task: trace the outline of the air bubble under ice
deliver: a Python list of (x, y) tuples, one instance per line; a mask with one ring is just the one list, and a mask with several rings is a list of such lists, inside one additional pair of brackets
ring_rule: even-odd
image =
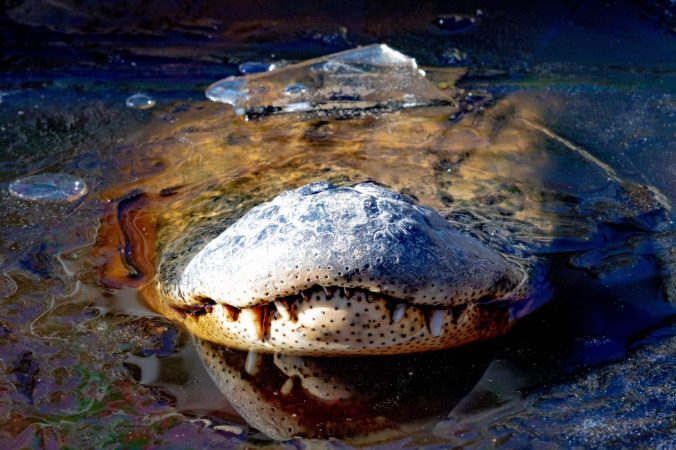
[(126, 99), (126, 106), (133, 109), (137, 109), (141, 110), (148, 109), (152, 108), (156, 103), (155, 99), (146, 94), (142, 93), (137, 93), (130, 96)]
[(86, 183), (81, 179), (72, 175), (60, 173), (50, 173), (25, 177), (16, 180), (9, 185), (9, 192), (16, 197), (26, 200), (32, 201), (49, 202), (72, 202), (86, 195), (88, 189)]

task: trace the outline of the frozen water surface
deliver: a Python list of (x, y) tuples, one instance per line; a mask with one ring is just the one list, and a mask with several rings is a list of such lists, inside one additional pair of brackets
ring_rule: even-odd
[(295, 112), (336, 115), (380, 111), (387, 111), (424, 106), (452, 104), (450, 97), (425, 78), (425, 74), (418, 66), (415, 60), (382, 43), (358, 48), (306, 61), (269, 72), (240, 77), (229, 77), (212, 84), (206, 91), (206, 96), (213, 101), (225, 103), (234, 107), (237, 114), (253, 116)]

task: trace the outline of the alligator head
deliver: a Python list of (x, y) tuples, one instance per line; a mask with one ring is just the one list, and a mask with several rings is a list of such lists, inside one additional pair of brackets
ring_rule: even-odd
[(207, 340), (240, 349), (291, 354), (332, 355), (395, 354), (447, 348), (496, 336), (508, 330), (517, 318), (540, 304), (545, 291), (542, 277), (526, 260), (503, 255), (477, 239), (454, 228), (435, 211), (417, 204), (409, 198), (372, 183), (364, 183), (351, 187), (338, 187), (320, 181), (285, 193), (252, 209), (216, 238), (209, 242), (177, 272), (172, 264), (159, 264), (160, 297), (163, 313), (181, 319), (192, 333)]

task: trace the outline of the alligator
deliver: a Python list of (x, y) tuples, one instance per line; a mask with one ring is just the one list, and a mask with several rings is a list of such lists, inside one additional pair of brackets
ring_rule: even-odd
[[(396, 417), (398, 408), (370, 411), (373, 402), (386, 404), (400, 393), (387, 384), (381, 397), (370, 385), (381, 367), (416, 368), (418, 353), (458, 347), (498, 337), (557, 296), (557, 280), (552, 261), (585, 271), (598, 278), (637, 266), (642, 258), (657, 262), (664, 301), (675, 298), (673, 232), (669, 201), (654, 187), (626, 180), (593, 154), (543, 125), (563, 102), (553, 93), (549, 99), (518, 92), (494, 102), (488, 93), (455, 89), (439, 92), (414, 69), (417, 86), (434, 99), (416, 105), (403, 96), (393, 104), (373, 96), (356, 111), (334, 95), (314, 112), (310, 101), (268, 108), (240, 93), (241, 79), (216, 84), (222, 97), (237, 103), (230, 112), (210, 103), (183, 114), (179, 120), (156, 124), (139, 138), (142, 160), (123, 162), (122, 171), (142, 174), (101, 194), (109, 202), (93, 257), (106, 287), (135, 286), (151, 309), (182, 324), (196, 338), (196, 348), (214, 381), (248, 422), (275, 439), (355, 435), (399, 427), (415, 417)], [(424, 384), (436, 361), (451, 360), (439, 378), (462, 375), (453, 352), (432, 354), (412, 382)], [(264, 87), (249, 90), (274, 99), (274, 86), (289, 78), (283, 72), (256, 75)], [(443, 415), (452, 407), (448, 392), (430, 415)], [(433, 403), (440, 384), (414, 397)], [(345, 375), (344, 366), (363, 373), (365, 386)], [(427, 74), (440, 85), (453, 85), (448, 73)], [(349, 422), (356, 413), (360, 423)]]
[[(103, 196), (112, 201), (98, 240), (104, 284), (142, 286), (148, 306), (181, 323), (199, 338), (246, 351), (325, 356), (398, 354), (443, 349), (499, 336), (552, 297), (546, 259), (557, 252), (621, 246), (628, 234), (604, 232), (604, 227), (634, 227), (643, 242), (669, 242), (670, 204), (657, 189), (622, 179), (605, 163), (541, 124), (541, 100), (517, 93), (494, 104), (487, 93), (441, 92), (421, 76), (411, 61), (383, 45), (374, 48), (398, 64), (395, 73), (431, 99), (412, 106), (405, 102), (387, 103), (392, 93), (360, 102), (357, 114), (335, 99), (321, 105), (318, 116), (299, 107), (265, 109), (241, 92), (262, 92), (269, 97), (277, 84), (305, 68), (326, 67), (331, 60), (316, 60), (246, 80), (248, 89), (238, 92), (236, 114), (224, 115), (220, 108), (202, 108), (177, 125), (157, 126), (151, 131), (149, 141), (138, 148), (160, 147), (164, 159), (182, 161), (175, 169), (169, 161), (157, 175), (113, 188)], [(244, 83), (238, 79), (214, 84), (221, 96), (231, 101), (233, 85), (240, 89)], [(579, 171), (579, 186), (559, 178), (563, 164)], [(237, 115), (245, 111), (244, 97), (256, 117), (244, 122)], [(344, 63), (334, 75), (344, 84)], [(352, 63), (353, 53), (337, 54)], [(146, 164), (154, 158), (144, 153)]]
[(284, 193), (252, 209), (192, 257), (181, 272), (159, 270), (161, 306), (167, 316), (180, 316), (188, 330), (198, 337), (230, 347), (252, 351), (331, 356), (348, 355), (399, 354), (446, 348), (501, 335), (519, 318), (543, 303), (549, 292), (545, 271), (537, 259), (501, 254), (474, 237), (457, 230), (432, 209), (416, 205), (412, 199), (371, 182), (339, 187), (325, 182), (317, 182)]

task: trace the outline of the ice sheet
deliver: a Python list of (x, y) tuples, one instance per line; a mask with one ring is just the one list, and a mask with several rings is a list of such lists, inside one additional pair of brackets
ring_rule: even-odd
[(206, 91), (206, 96), (213, 101), (225, 103), (233, 106), (237, 114), (253, 117), (284, 113), (302, 113), (316, 115), (335, 115), (339, 116), (392, 111), (408, 108), (452, 104), (451, 98), (425, 78), (425, 72), (418, 68), (415, 60), (383, 44), (374, 44), (309, 60), (267, 72), (240, 77), (229, 77), (212, 84)]

